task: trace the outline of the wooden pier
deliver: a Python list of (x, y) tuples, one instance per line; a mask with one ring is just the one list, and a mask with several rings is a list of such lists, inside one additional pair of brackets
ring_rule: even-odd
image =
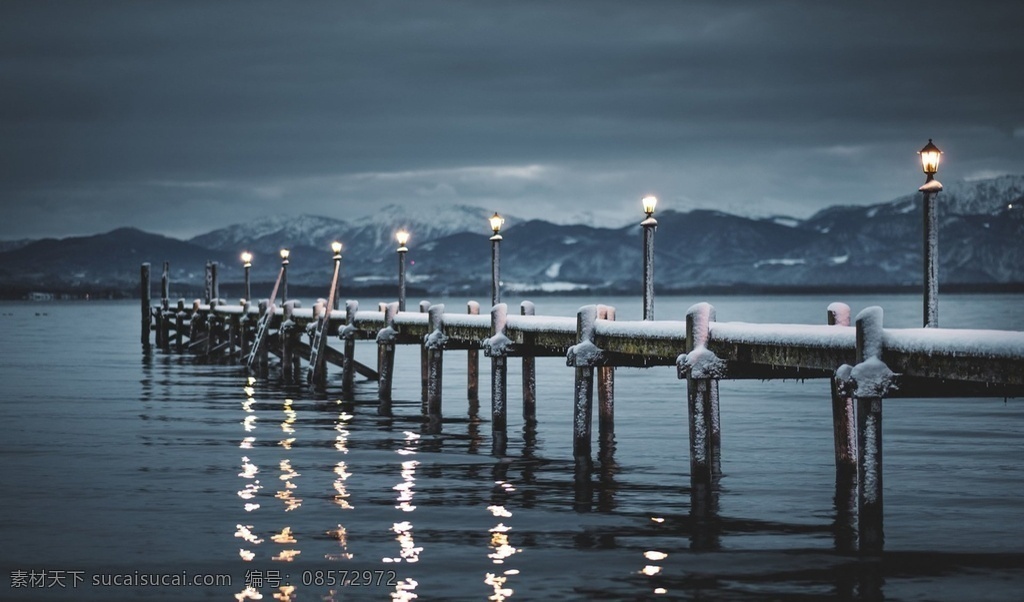
[[(337, 296), (337, 264), (328, 297), (305, 309), (293, 300), (277, 306), (275, 296), (286, 274), (284, 266), (269, 300), (228, 304), (217, 298), (216, 268), (209, 265), (205, 300), (170, 302), (165, 262), (159, 304), (151, 303), (150, 264), (141, 265), (142, 345), (149, 350), (154, 332), (156, 347), (164, 351), (191, 352), (210, 359), (240, 362), (264, 378), (270, 374), (269, 354), (278, 356), (282, 381), (299, 382), (302, 359), (307, 362), (306, 383), (314, 390), (325, 391), (328, 363), (342, 368), (341, 397), (352, 398), (355, 373), (378, 382), (379, 412), (390, 413), (396, 345), (420, 346), (423, 413), (432, 429), (441, 426), (443, 361), (446, 352), (465, 350), (468, 364), (467, 397), (471, 407), (478, 402), (479, 349), (491, 362), (491, 420), (493, 453), (503, 456), (507, 440), (507, 365), (511, 357), (523, 362), (523, 417), (526, 422), (536, 421), (535, 357), (564, 357), (574, 373), (573, 424), (573, 448), (577, 466), (585, 471), (591, 464), (594, 384), (598, 391), (599, 441), (611, 441), (614, 427), (614, 371), (616, 367), (672, 367), (685, 382), (689, 429), (691, 498), (695, 514), (709, 513), (720, 471), (722, 436), (719, 418), (719, 381), (730, 379), (827, 379), (831, 380), (838, 514), (855, 528), (861, 553), (874, 553), (883, 549), (882, 458), (883, 399), (949, 397), (1014, 397), (1024, 395), (1024, 332), (927, 328), (885, 329), (881, 307), (867, 307), (852, 321), (849, 307), (839, 302), (824, 308), (822, 325), (717, 322), (714, 308), (705, 302), (694, 305), (678, 320), (616, 321), (613, 306), (584, 305), (575, 317), (540, 316), (529, 301), (512, 313), (504, 303), (493, 304), (488, 315), (481, 315), (479, 304), (472, 301), (458, 311), (421, 301), (418, 311), (399, 311), (399, 303), (381, 303), (372, 310), (361, 310), (355, 301), (347, 301), (344, 313), (331, 311)], [(375, 340), (378, 350), (374, 368), (355, 361), (355, 340)], [(335, 336), (343, 343), (341, 352), (327, 343)]]

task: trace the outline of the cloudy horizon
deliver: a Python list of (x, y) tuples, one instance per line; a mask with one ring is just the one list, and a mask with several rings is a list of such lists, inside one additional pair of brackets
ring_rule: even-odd
[(878, 203), (912, 192), (924, 181), (915, 153), (932, 137), (945, 153), (939, 178), (950, 182), (1024, 172), (1023, 42), (1016, 28), (1024, 16), (1020, 2), (898, 4), (871, 2), (834, 6), (811, 2), (563, 2), (470, 3), (452, 0), (406, 3), (11, 2), (0, 4), (0, 150), (0, 194), (4, 208), (0, 239), (91, 234), (126, 225), (183, 238), (266, 215), (293, 212), (344, 218), (366, 215), (389, 203), (428, 209), (460, 204), (532, 218), (620, 225), (639, 212), (639, 197), (654, 192), (665, 209), (713, 208), (751, 216), (782, 214), (803, 218), (829, 205)]

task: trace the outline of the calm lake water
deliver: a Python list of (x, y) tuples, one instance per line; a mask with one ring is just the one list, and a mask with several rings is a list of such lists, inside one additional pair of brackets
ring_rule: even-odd
[[(577, 480), (571, 450), (573, 373), (559, 358), (538, 360), (538, 425), (528, 430), (521, 421), (519, 361), (509, 361), (509, 443), (505, 457), (491, 456), (488, 361), (481, 356), (481, 421), (468, 413), (464, 352), (445, 354), (443, 430), (439, 435), (425, 432), (420, 416), (418, 348), (399, 348), (392, 417), (376, 414), (376, 383), (358, 380), (355, 403), (340, 403), (337, 371), (328, 397), (249, 378), (242, 367), (201, 364), (192, 356), (140, 351), (138, 302), (0, 303), (0, 536), (1, 600), (206, 599), (322, 600), (759, 599), (1019, 600), (1024, 586), (1024, 403), (1016, 399), (891, 400), (885, 403), (885, 554), (870, 561), (842, 551), (836, 518), (830, 401), (827, 382), (722, 382), (723, 475), (715, 518), (696, 521), (690, 514), (685, 384), (668, 368), (618, 370), (616, 385), (616, 442), (613, 457)], [(856, 311), (873, 304), (884, 307), (886, 327), (919, 327), (921, 301), (915, 296), (658, 298), (659, 318), (681, 320), (692, 302), (712, 301), (720, 321), (824, 323), (827, 303), (845, 300)], [(1024, 330), (1022, 295), (943, 295), (939, 322), (945, 327)], [(221, 587), (137, 585), (144, 578), (212, 579), (214, 574), (231, 575), (232, 583)], [(572, 316), (585, 298), (539, 298), (538, 314)], [(640, 299), (594, 299), (617, 307), (619, 319), (639, 319)], [(356, 358), (372, 365), (376, 347), (360, 342)], [(465, 300), (447, 302), (448, 311), (464, 311)]]

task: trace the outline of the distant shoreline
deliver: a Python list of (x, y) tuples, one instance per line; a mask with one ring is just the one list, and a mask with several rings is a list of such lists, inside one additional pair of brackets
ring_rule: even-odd
[[(912, 294), (921, 292), (921, 284), (901, 285), (852, 286), (822, 285), (781, 285), (777, 286), (736, 284), (699, 286), (680, 288), (656, 288), (656, 295), (673, 296), (691, 295), (741, 296), (848, 294)], [(103, 287), (70, 289), (26, 286), (0, 287), (0, 301), (55, 301), (129, 299), (140, 299), (137, 288)], [(600, 295), (611, 296), (640, 296), (640, 291), (632, 288), (595, 287), (564, 291), (521, 290), (505, 289), (504, 293), (521, 297), (579, 297)], [(1008, 283), (952, 283), (940, 285), (940, 293), (998, 294), (1003, 293), (1024, 293), (1024, 282)], [(375, 285), (368, 287), (343, 287), (342, 296), (350, 298), (382, 297), (387, 298), (394, 295), (394, 286)], [(471, 297), (475, 295), (458, 290), (438, 291), (410, 287), (407, 294), (412, 297)], [(289, 284), (291, 297), (314, 298), (324, 296), (326, 292), (323, 286)], [(204, 296), (201, 288), (180, 285), (172, 288), (171, 296), (175, 301), (180, 298), (190, 300)], [(241, 285), (236, 283), (220, 284), (220, 297), (229, 301), (240, 298)], [(475, 297), (483, 297), (487, 290), (483, 287), (477, 287)], [(269, 290), (271, 285), (264, 286), (253, 283), (256, 290)], [(156, 303), (160, 294), (155, 291), (152, 298)]]

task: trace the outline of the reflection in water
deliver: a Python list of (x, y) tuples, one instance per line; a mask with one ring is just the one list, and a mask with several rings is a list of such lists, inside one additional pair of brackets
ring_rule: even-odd
[[(383, 558), (383, 562), (417, 562), (423, 547), (416, 547), (412, 531), (414, 527), (409, 520), (393, 523), (392, 529), (400, 546), (399, 557)], [(396, 509), (409, 513), (415, 510), (416, 506), (412, 502), (415, 495), (415, 472), (420, 462), (414, 460), (402, 461), (402, 482), (394, 486), (393, 490), (398, 491)], [(416, 454), (416, 444), (421, 437), (417, 434), (410, 431), (405, 431), (405, 446), (395, 451), (400, 455), (407, 456)]]
[[(416, 546), (413, 534), (413, 526), (410, 520), (393, 523), (391, 531), (395, 533), (399, 546), (399, 557), (385, 557), (381, 560), (386, 563), (398, 563), (404, 561), (408, 563), (418, 562), (420, 554), (423, 550), (422, 546)], [(415, 495), (415, 472), (420, 463), (415, 460), (407, 460), (402, 462), (402, 469), (401, 474), (402, 482), (394, 486), (393, 490), (398, 492), (396, 508), (406, 513), (411, 513), (417, 508), (412, 502)], [(393, 600), (412, 600), (419, 597), (413, 592), (418, 584), (414, 579), (406, 579), (397, 583), (395, 591), (390, 594)], [(395, 452), (402, 456), (416, 455), (416, 445), (420, 439), (419, 435), (410, 431), (404, 431), (405, 445)]]
[[(668, 554), (657, 550), (649, 550), (644, 552), (644, 558), (649, 562), (639, 572), (652, 578), (662, 572), (662, 566), (652, 563), (658, 562), (667, 558)], [(667, 590), (663, 587), (658, 586), (653, 589), (653, 593), (659, 595), (667, 594)]]
[[(249, 456), (242, 456), (242, 471), (238, 476), (249, 481), (236, 493), (244, 503), (243, 508), (248, 513), (257, 510), (260, 506), (254, 499), (262, 487), (256, 476), (259, 472), (258, 466), (249, 460)], [(242, 403), (242, 408), (246, 415), (242, 423), (245, 432), (253, 432), (256, 427), (256, 419), (254, 405), (254, 378), (249, 377), (247, 383), (243, 388), (245, 399)], [(253, 533), (254, 525), (236, 524), (236, 530), (233, 537), (239, 538), (251, 546), (260, 545), (264, 540)], [(261, 600), (262, 596), (259, 591), (247, 584), (244, 590), (233, 597), (240, 602), (246, 600)], [(257, 555), (252, 550), (244, 547), (239, 549), (239, 556), (245, 562), (252, 562)], [(251, 450), (256, 440), (256, 436), (245, 436), (239, 444), (240, 449)]]
[(273, 598), (281, 602), (292, 602), (297, 599), (293, 595), (295, 591), (295, 586), (289, 585), (283, 585), (279, 587), (278, 591), (273, 594)]
[[(349, 502), (350, 495), (345, 484), (351, 474), (345, 461), (339, 459), (334, 469), (335, 479), (333, 483), (334, 492), (333, 501), (341, 510), (350, 510), (354, 508)], [(327, 531), (326, 534), (337, 540), (340, 548), (340, 552), (324, 554), (327, 560), (348, 560), (353, 558), (353, 554), (348, 551), (347, 530), (340, 522), (335, 529)], [(334, 426), (336, 433), (334, 448), (343, 454), (348, 454), (347, 441), (349, 434), (347, 426), (354, 416), (343, 410), (339, 414)]]
[[(514, 514), (505, 506), (511, 494), (517, 490), (507, 479), (509, 464), (504, 462), (500, 462), (495, 465), (493, 473), (495, 486), (492, 490), (492, 504), (486, 508), (496, 519), (510, 519)], [(516, 554), (522, 551), (511, 544), (509, 534), (512, 528), (500, 520), (495, 526), (489, 529), (490, 536), (488, 557), (493, 564), (504, 567), (506, 561)], [(508, 584), (509, 577), (520, 574), (518, 569), (509, 568), (497, 573), (485, 573), (484, 583), (492, 587), (493, 592), (489, 599), (499, 601), (504, 600), (512, 596), (514, 591)]]

